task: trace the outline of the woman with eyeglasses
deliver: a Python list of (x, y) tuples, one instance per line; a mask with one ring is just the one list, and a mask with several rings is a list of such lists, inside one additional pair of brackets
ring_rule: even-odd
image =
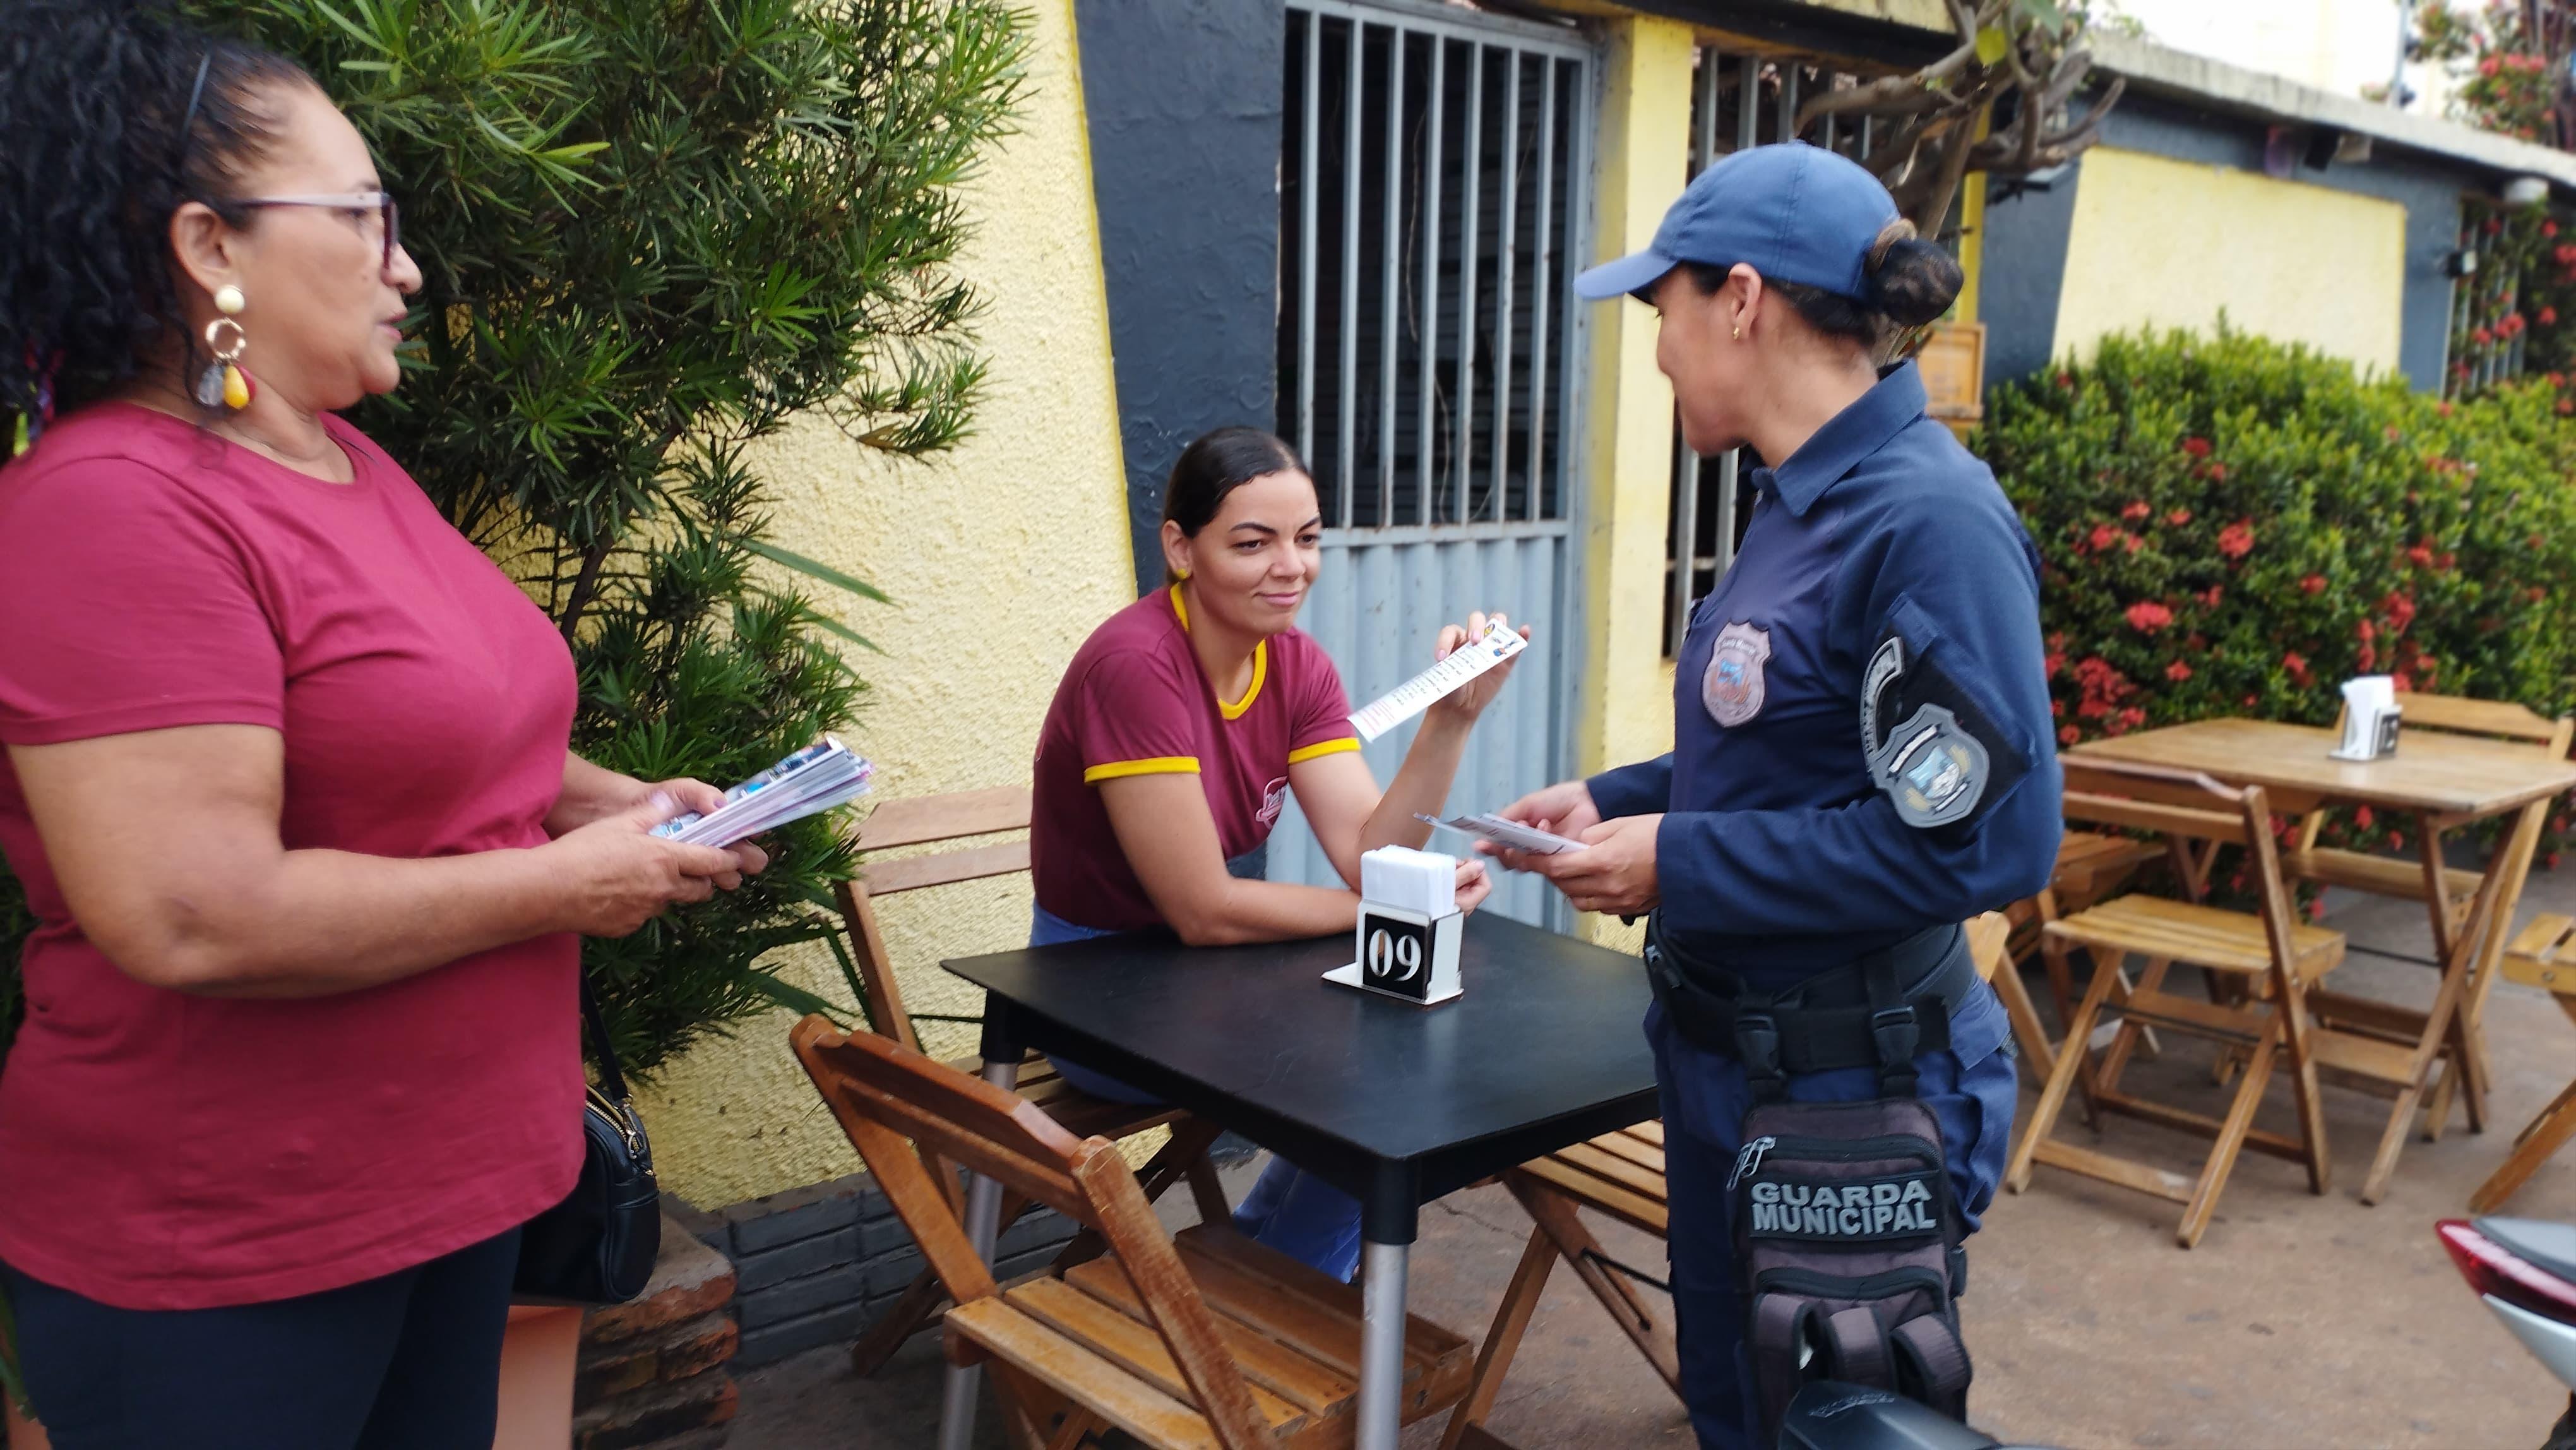
[(37, 923), (22, 960), (28, 1014), (0, 1076), (0, 1269), (33, 1408), (58, 1450), (488, 1446), (519, 1225), (564, 1198), (583, 1159), (577, 1004), (580, 934), (620, 935), (765, 865), (758, 849), (686, 847), (648, 834), (662, 818), (718, 799), (697, 781), (637, 782), (569, 753), (577, 684), (564, 639), (518, 587), (444, 520), (398, 464), (334, 413), (396, 386), (407, 296), (421, 284), (364, 141), (307, 74), (275, 54), (195, 33), (127, 0), (15, 0), (0, 45), (0, 428), (14, 414), (33, 444), (0, 471), (0, 837)]

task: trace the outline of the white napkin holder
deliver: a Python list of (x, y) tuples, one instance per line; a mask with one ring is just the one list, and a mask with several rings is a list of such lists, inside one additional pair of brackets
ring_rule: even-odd
[(2330, 754), (2333, 759), (2363, 763), (2393, 755), (2397, 747), (2402, 710), (2396, 701), (2393, 678), (2385, 675), (2355, 677), (2341, 686), (2345, 701), (2343, 740)]
[(1442, 1003), (1462, 995), (1458, 956), (1464, 917), (1455, 904), (1456, 857), (1389, 846), (1363, 854), (1362, 893), (1355, 933), (1355, 961), (1324, 974), (1324, 980), (1425, 1006)]

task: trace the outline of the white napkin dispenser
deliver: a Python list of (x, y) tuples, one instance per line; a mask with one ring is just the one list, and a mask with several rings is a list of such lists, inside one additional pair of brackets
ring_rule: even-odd
[(2340, 745), (2329, 754), (2339, 760), (2366, 762), (2392, 755), (2397, 748), (2401, 714), (2392, 676), (2361, 676), (2345, 682), (2341, 688), (2345, 698), (2344, 729)]

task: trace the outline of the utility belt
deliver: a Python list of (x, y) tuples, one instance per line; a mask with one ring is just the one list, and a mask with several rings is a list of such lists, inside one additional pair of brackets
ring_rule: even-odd
[(1951, 1016), (1980, 985), (1973, 962), (1959, 947), (1962, 929), (1954, 924), (1930, 929), (1774, 992), (1759, 991), (1734, 972), (1697, 954), (1665, 930), (1660, 910), (1648, 918), (1645, 958), (1650, 985), (1670, 1025), (1693, 1046), (1743, 1062), (1757, 1103), (1778, 1100), (1790, 1075), (1876, 1066), (1888, 1096), (1910, 1096), (1915, 1090), (1914, 1057), (1950, 1044)]
[[(1979, 985), (1958, 926), (1931, 929), (1776, 992), (1759, 992), (1733, 972), (1678, 950), (1657, 916), (1649, 921), (1646, 957), (1650, 981), (1668, 1021), (1688, 1042), (1743, 1063), (1753, 1097), (1727, 1190), (1734, 1222), (1734, 1249), (1765, 1444), (1775, 1437), (1790, 1400), (1804, 1382), (1826, 1378), (1894, 1391), (1962, 1420), (1972, 1372), (1954, 1302), (1965, 1286), (1964, 1230), (1936, 1114), (1917, 1094), (1916, 1055), (1949, 1045), (1951, 1016)], [(1883, 1096), (1869, 1102), (1785, 1102), (1789, 1076), (1857, 1067), (1876, 1067)]]

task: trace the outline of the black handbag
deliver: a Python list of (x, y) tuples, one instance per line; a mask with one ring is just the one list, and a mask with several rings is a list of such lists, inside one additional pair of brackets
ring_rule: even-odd
[(523, 1225), (513, 1293), (514, 1302), (602, 1307), (627, 1302), (640, 1295), (652, 1277), (660, 1248), (661, 1204), (648, 1141), (632, 1103), (592, 989), (585, 975), (580, 989), (583, 1018), (598, 1055), (600, 1083), (587, 1091), (583, 1117), (585, 1155), (578, 1182), (565, 1200)]

